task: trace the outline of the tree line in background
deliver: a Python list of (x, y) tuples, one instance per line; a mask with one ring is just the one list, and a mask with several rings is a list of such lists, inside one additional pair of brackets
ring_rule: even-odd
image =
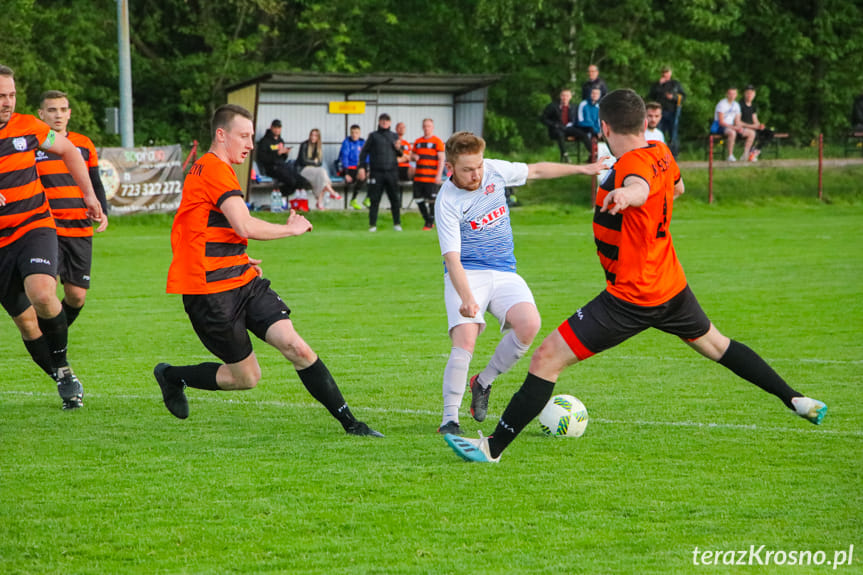
[[(549, 145), (545, 130), (537, 120), (542, 109), (561, 87), (570, 86), (577, 95), (589, 63), (597, 64), (610, 89), (629, 86), (644, 96), (664, 65), (670, 66), (688, 94), (681, 116), (681, 140), (705, 136), (715, 107), (730, 85), (756, 84), (762, 121), (805, 142), (819, 132), (837, 137), (847, 129), (853, 97), (863, 91), (863, 6), (855, 0), (693, 0), (669, 2), (660, 0), (449, 0), (443, 3), (394, 0), (221, 0), (130, 0), (135, 130), (136, 144), (208, 142), (208, 115), (225, 100), (225, 87), (266, 72), (411, 73), (503, 74), (504, 78), (490, 89), (485, 134), (494, 149), (511, 150)], [(0, 62), (16, 70), (20, 111), (35, 111), (41, 91), (58, 88), (69, 93), (73, 104), (73, 126), (101, 145), (119, 145), (119, 137), (105, 133), (104, 108), (118, 105), (116, 0), (6, 0), (0, 27)]]

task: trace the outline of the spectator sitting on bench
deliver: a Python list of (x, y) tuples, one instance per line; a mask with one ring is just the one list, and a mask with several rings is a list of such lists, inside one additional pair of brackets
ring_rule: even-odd
[(543, 124), (547, 126), (549, 138), (557, 142), (560, 150), (560, 157), (562, 162), (569, 162), (569, 156), (565, 148), (566, 138), (571, 137), (582, 142), (589, 154), (592, 152), (591, 135), (577, 126), (577, 111), (571, 103), (572, 94), (570, 89), (561, 89), (559, 101), (553, 101), (547, 105), (542, 114), (540, 119)]
[(747, 160), (756, 134), (754, 130), (741, 126), (741, 108), (736, 100), (738, 93), (737, 87), (732, 87), (727, 90), (726, 98), (719, 101), (715, 108), (714, 120), (711, 126), (711, 134), (725, 135), (727, 142), (728, 162), (735, 162), (736, 158), (733, 154), (734, 145), (738, 135), (745, 137), (743, 158)]
[(757, 114), (757, 106), (754, 102), (756, 91), (752, 84), (745, 86), (743, 100), (740, 105), (741, 113), (741, 125), (756, 132), (756, 138), (748, 156), (749, 161), (757, 161), (762, 149), (768, 145), (773, 138), (774, 133), (759, 121)]
[(590, 98), (582, 101), (579, 105), (577, 113), (578, 115), (578, 127), (590, 133), (591, 138), (597, 137), (601, 134), (599, 119), (599, 103), (601, 96), (601, 90), (599, 87), (591, 88)]
[(358, 203), (357, 198), (358, 193), (365, 182), (366, 176), (364, 168), (360, 167), (359, 155), (365, 141), (361, 136), (361, 129), (359, 125), (355, 124), (350, 127), (350, 135), (343, 140), (340, 150), (339, 159), (345, 182), (345, 194), (350, 193), (350, 205), (353, 209), (361, 210), (362, 206)]
[(317, 210), (326, 210), (325, 201), (327, 196), (336, 200), (341, 199), (341, 195), (335, 192), (326, 168), (323, 167), (323, 157), (320, 131), (316, 128), (310, 131), (309, 138), (300, 145), (297, 161), (302, 177), (306, 178), (311, 184), (313, 192), (317, 199)]
[(286, 197), (293, 193), (295, 189), (303, 187), (307, 183), (297, 173), (294, 164), (286, 160), (291, 148), (286, 146), (281, 136), (282, 124), (279, 119), (274, 119), (265, 134), (257, 143), (255, 155), (256, 163), (263, 174), (273, 179)]

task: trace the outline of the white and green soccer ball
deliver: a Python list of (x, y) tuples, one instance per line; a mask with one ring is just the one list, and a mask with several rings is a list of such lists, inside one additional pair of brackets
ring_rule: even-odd
[(583, 403), (575, 397), (570, 395), (554, 395), (539, 415), (539, 423), (542, 430), (546, 435), (557, 437), (580, 437), (584, 432), (588, 423), (588, 412)]

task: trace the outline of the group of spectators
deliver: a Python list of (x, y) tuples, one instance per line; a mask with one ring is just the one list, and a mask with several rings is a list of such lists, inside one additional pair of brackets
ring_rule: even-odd
[[(369, 232), (377, 232), (377, 221), (380, 203), (385, 192), (389, 201), (395, 230), (402, 231), (400, 216), (401, 204), (401, 181), (412, 181), (414, 197), (424, 221), (423, 230), (432, 230), (434, 226), (434, 201), (443, 179), (444, 161), (444, 142), (434, 134), (434, 121), (429, 118), (424, 119), (422, 125), (423, 135), (412, 143), (404, 139), (407, 128), (403, 121), (398, 123), (395, 132), (391, 130), (392, 118), (385, 112), (378, 117), (378, 128), (363, 139), (359, 125), (351, 125), (348, 137), (343, 140), (334, 168), (337, 174), (344, 177), (346, 194), (350, 194), (350, 207), (359, 210), (364, 209), (358, 200), (358, 194), (365, 185), (369, 189), (364, 203), (369, 209)], [(256, 161), (263, 174), (277, 180), (286, 196), (299, 188), (310, 188), (316, 197), (318, 210), (326, 210), (325, 198), (343, 199), (333, 188), (328, 169), (324, 166), (320, 130), (312, 129), (308, 139), (301, 144), (296, 160), (288, 161), (290, 149), (281, 137), (282, 123), (276, 118), (256, 147)]]
[[(599, 68), (595, 65), (590, 65), (587, 72), (589, 77), (581, 86), (581, 102), (576, 106), (572, 104), (572, 92), (568, 87), (561, 90), (557, 101), (553, 101), (546, 106), (539, 120), (547, 127), (549, 137), (559, 145), (561, 162), (569, 162), (570, 158), (566, 148), (566, 141), (570, 139), (581, 142), (585, 147), (590, 157), (594, 154), (593, 142), (602, 138), (599, 120), (599, 109), (600, 101), (606, 94), (608, 90), (606, 83), (599, 75)], [(649, 128), (654, 139), (667, 142), (675, 157), (678, 151), (678, 125), (680, 110), (686, 94), (679, 81), (672, 79), (672, 70), (666, 66), (661, 72), (659, 80), (652, 85), (647, 96), (647, 104)]]

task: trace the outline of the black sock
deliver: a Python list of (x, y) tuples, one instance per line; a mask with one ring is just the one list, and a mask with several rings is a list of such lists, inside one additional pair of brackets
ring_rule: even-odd
[(552, 395), (555, 383), (528, 373), (523, 385), (513, 396), (501, 417), (493, 433), (489, 438), (489, 446), (491, 457), (496, 458), (512, 442), (525, 426), (539, 414), (548, 402)]
[(430, 221), (429, 212), (428, 208), (424, 200), (417, 202), (417, 204), (420, 212), (423, 218), (425, 226), (428, 226)]
[(345, 401), (337, 385), (329, 371), (319, 357), (312, 365), (296, 372), (308, 391), (315, 399), (325, 406), (328, 410), (342, 425), (346, 429), (356, 421)]
[(37, 317), (38, 325), (43, 334), (46, 339), (50, 355), (50, 364), (54, 371), (60, 368), (68, 365), (67, 358), (68, 327), (65, 311), (61, 309), (61, 312), (53, 318), (44, 319), (46, 318)]
[(34, 340), (23, 340), (25, 347), (31, 356), (34, 362), (50, 376), (54, 374), (51, 363), (51, 354), (45, 336), (41, 335), (40, 337)]
[(63, 308), (66, 314), (67, 320), (67, 325), (70, 326), (72, 325), (82, 309), (83, 305), (80, 307), (73, 307), (67, 303), (64, 298), (61, 302)]
[(183, 366), (171, 366), (165, 370), (165, 377), (170, 381), (179, 382), (184, 384), (188, 387), (206, 390), (218, 390), (222, 389), (217, 385), (216, 374), (221, 364), (213, 362), (200, 363), (202, 364)]
[(754, 351), (744, 344), (731, 340), (728, 348), (718, 363), (726, 367), (740, 377), (756, 385), (762, 389), (780, 398), (788, 408), (794, 410), (791, 398), (803, 396), (789, 387), (785, 381)]

